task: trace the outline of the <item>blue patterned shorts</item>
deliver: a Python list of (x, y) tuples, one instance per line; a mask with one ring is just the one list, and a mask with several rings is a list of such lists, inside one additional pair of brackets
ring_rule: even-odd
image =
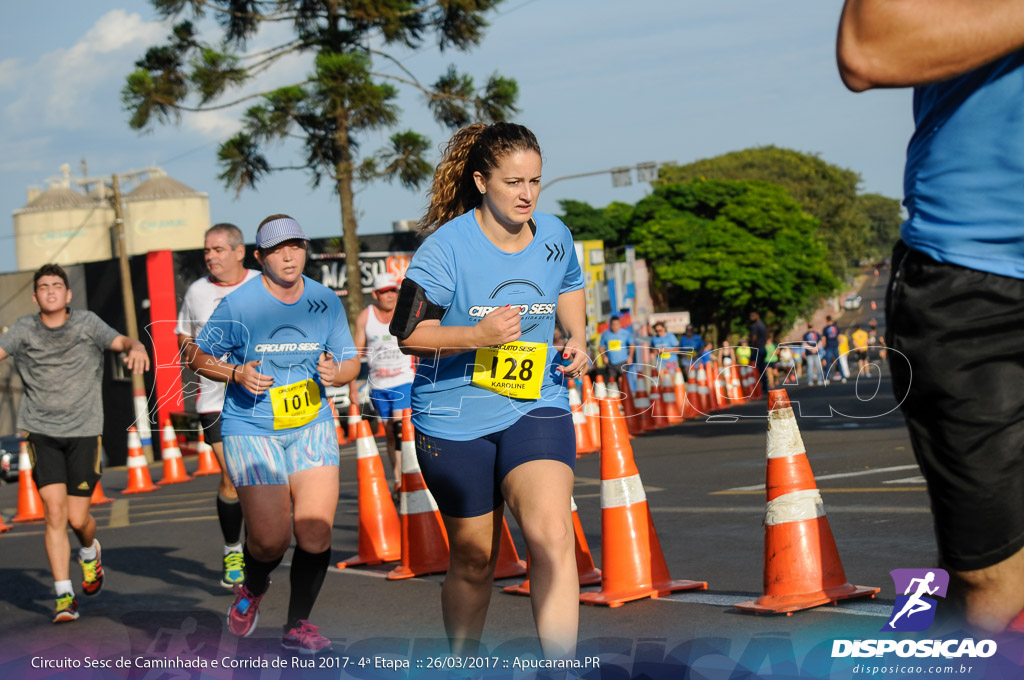
[(339, 462), (337, 435), (332, 421), (321, 421), (291, 432), (279, 435), (240, 435), (223, 437), (225, 460), (231, 480), (236, 487), (256, 485), (279, 485), (288, 484), (290, 475), (308, 469), (327, 466), (337, 466)]

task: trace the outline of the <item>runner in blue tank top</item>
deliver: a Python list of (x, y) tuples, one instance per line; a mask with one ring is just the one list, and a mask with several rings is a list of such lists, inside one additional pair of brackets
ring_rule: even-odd
[(227, 383), (222, 427), (225, 461), (242, 505), (247, 534), (243, 550), (246, 568), (245, 582), (235, 587), (235, 601), (228, 613), (229, 629), (238, 636), (249, 636), (257, 625), (259, 604), (269, 585), (269, 574), (280, 563), (291, 542), (294, 522), (295, 547), (290, 572), (291, 594), (282, 643), (287, 650), (316, 654), (331, 644), (308, 619), (330, 562), (331, 534), (338, 497), (338, 444), (329, 407), (322, 397), (324, 387), (344, 385), (358, 375), (359, 362), (341, 303), (332, 291), (302, 275), (308, 242), (297, 222), (284, 214), (264, 219), (256, 234), (257, 256), (264, 273), (223, 299), (186, 353), (191, 368), (207, 378)]
[[(587, 368), (583, 281), (569, 230), (555, 217), (535, 211), (540, 186), (541, 154), (533, 133), (518, 124), (471, 125), (454, 134), (435, 173), (428, 212), (421, 225), (429, 235), (413, 258), (402, 288), (391, 329), (405, 352), (422, 357), (412, 389), (418, 460), (425, 480), (440, 509), (450, 541), (451, 560), (442, 591), (442, 608), (453, 655), (473, 654), (482, 631), (490, 596), (505, 502), (521, 528), (531, 557), (531, 594), (541, 647), (549, 659), (574, 655), (578, 623), (578, 583), (570, 509), (576, 448), (564, 376), (580, 376)], [(562, 356), (550, 346), (556, 316), (569, 337)]]

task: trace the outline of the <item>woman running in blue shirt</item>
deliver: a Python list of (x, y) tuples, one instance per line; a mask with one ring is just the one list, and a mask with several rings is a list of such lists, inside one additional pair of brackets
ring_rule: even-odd
[[(574, 655), (577, 634), (579, 590), (570, 507), (574, 479), (575, 443), (565, 379), (580, 376), (587, 368), (583, 279), (568, 228), (554, 216), (536, 212), (542, 161), (536, 137), (522, 125), (498, 123), (468, 125), (453, 136), (435, 173), (427, 215), (420, 224), (429, 235), (414, 256), (406, 275), (391, 329), (405, 351), (421, 357), (412, 393), (418, 459), (426, 482), (440, 509), (450, 542), (451, 560), (442, 591), (442, 612), (453, 655), (473, 654), (480, 639), (491, 594), (505, 503), (521, 528), (529, 551), (532, 606), (542, 649), (548, 659)], [(568, 338), (561, 353), (550, 345), (557, 317)]]
[(270, 585), (269, 574), (281, 561), (294, 536), (296, 545), (290, 571), (290, 599), (282, 644), (288, 650), (311, 655), (329, 648), (331, 644), (308, 619), (330, 563), (331, 535), (339, 491), (337, 439), (332, 416), (324, 396), (324, 387), (344, 385), (358, 375), (359, 362), (343, 308), (335, 292), (302, 275), (308, 242), (297, 221), (283, 214), (265, 219), (256, 233), (256, 256), (264, 271), (222, 300), (187, 352), (191, 368), (207, 378), (227, 383), (222, 427), (225, 461), (241, 503), (247, 534), (243, 549), (246, 568), (245, 583), (235, 586), (235, 600), (228, 614), (229, 629), (236, 635), (246, 637), (256, 628), (260, 601)]

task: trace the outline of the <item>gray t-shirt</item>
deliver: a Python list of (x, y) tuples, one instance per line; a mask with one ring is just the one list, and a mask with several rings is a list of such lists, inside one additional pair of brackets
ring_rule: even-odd
[(101, 392), (104, 353), (120, 334), (90, 311), (72, 310), (65, 323), (58, 328), (49, 328), (42, 323), (39, 314), (21, 316), (0, 339), (0, 347), (13, 359), (24, 386), (24, 395), (21, 401), (18, 416), (18, 428), (29, 432), (60, 437), (81, 437), (101, 435), (103, 428), (103, 414)]

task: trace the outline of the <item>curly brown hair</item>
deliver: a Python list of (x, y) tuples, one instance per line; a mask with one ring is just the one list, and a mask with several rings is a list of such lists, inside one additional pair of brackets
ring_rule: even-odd
[(441, 162), (436, 167), (431, 188), (428, 193), (429, 203), (427, 212), (419, 224), (421, 234), (428, 235), (444, 224), (481, 204), (481, 197), (473, 178), (473, 172), (479, 172), (486, 178), (508, 154), (518, 151), (533, 151), (540, 155), (541, 150), (534, 134), (524, 126), (512, 123), (499, 122), (490, 125), (475, 123), (462, 128), (453, 135), (445, 148)]

